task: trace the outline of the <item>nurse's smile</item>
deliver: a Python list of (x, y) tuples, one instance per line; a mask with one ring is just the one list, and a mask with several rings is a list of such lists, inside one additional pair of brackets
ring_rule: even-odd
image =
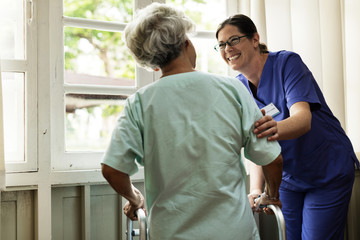
[(238, 59), (240, 57), (241, 53), (236, 55), (235, 55), (228, 58), (227, 57), (228, 61), (232, 61)]

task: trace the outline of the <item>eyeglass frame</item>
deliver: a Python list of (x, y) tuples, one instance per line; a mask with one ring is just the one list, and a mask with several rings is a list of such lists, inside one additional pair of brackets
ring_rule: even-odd
[[(240, 36), (232, 37), (225, 42), (218, 44), (215, 45), (214, 48), (217, 52), (224, 51), (226, 47), (226, 45), (230, 46), (234, 46), (240, 43), (241, 38), (249, 36), (247, 35), (242, 35), (244, 36)], [(228, 42), (231, 40), (235, 40), (233, 39), (237, 39), (237, 42), (233, 44), (234, 43)], [(223, 46), (224, 47), (222, 50), (220, 46)]]

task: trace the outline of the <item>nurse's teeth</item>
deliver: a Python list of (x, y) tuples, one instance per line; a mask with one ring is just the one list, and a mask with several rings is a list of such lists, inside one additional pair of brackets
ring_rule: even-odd
[(234, 60), (238, 58), (239, 58), (240, 54), (238, 55), (233, 56), (227, 59), (230, 61)]

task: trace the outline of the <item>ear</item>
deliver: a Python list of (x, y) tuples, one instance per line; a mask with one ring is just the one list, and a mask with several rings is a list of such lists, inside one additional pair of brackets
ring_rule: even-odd
[(254, 48), (257, 48), (259, 46), (260, 42), (260, 35), (258, 33), (254, 33), (254, 35), (252, 39), (253, 44)]
[(185, 47), (187, 47), (191, 44), (190, 43), (189, 39), (186, 39), (185, 42)]

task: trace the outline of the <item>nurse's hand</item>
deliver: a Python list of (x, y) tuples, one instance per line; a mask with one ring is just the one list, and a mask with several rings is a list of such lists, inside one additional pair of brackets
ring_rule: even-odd
[(267, 140), (270, 141), (274, 141), (279, 139), (278, 129), (277, 127), (277, 123), (271, 116), (267, 115), (265, 115), (265, 110), (261, 110), (263, 115), (263, 117), (256, 121), (255, 124), (254, 134), (256, 134), (258, 138), (262, 138), (267, 137)]

